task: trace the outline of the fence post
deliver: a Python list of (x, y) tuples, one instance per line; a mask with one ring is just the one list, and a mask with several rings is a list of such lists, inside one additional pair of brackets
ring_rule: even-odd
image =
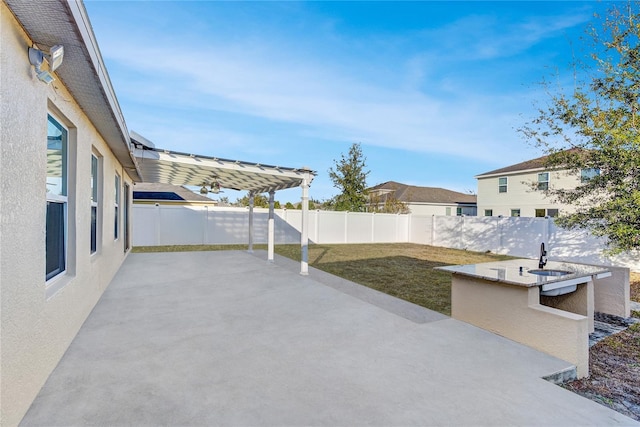
[(502, 221), (502, 217), (503, 216), (499, 215), (496, 220), (496, 225), (499, 238), (498, 247), (497, 253), (502, 253), (502, 250), (504, 246), (503, 241), (503, 232)]
[(161, 234), (160, 236), (161, 228), (161, 216), (160, 205), (161, 204), (157, 203), (155, 204), (156, 210), (155, 209), (156, 215), (156, 219), (155, 224), (156, 228), (155, 233), (155, 241), (156, 239), (155, 245), (160, 245), (161, 243)]
[(548, 247), (549, 245), (549, 240), (550, 222), (552, 221), (551, 217), (547, 216), (543, 224), (543, 240)]
[(345, 221), (344, 222), (344, 243), (348, 243), (348, 216), (349, 212), (347, 211), (345, 211), (344, 216)]
[(435, 246), (436, 232), (436, 216), (434, 215), (432, 215), (432, 219), (431, 236), (431, 246)]
[(371, 216), (371, 242), (374, 243), (375, 241), (375, 217), (376, 213), (374, 211)]
[(208, 217), (208, 206), (205, 205), (201, 215), (202, 215), (202, 221), (203, 231), (201, 234), (203, 239), (202, 244), (204, 245), (208, 244), (208, 229), (207, 225)]

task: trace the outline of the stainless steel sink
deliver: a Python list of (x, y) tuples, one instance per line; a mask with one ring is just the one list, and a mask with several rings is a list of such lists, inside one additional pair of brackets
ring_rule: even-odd
[(528, 270), (528, 273), (534, 274), (542, 276), (562, 276), (567, 275), (572, 273), (573, 272), (564, 270), (544, 269), (535, 269), (533, 270)]
[[(577, 285), (559, 286), (553, 283), (548, 285), (542, 285), (540, 289), (540, 294), (546, 296), (557, 296), (562, 295), (573, 292), (577, 289)], [(554, 277), (559, 277), (567, 275), (574, 273), (566, 270), (542, 269), (528, 270), (529, 273), (534, 274), (541, 276)]]

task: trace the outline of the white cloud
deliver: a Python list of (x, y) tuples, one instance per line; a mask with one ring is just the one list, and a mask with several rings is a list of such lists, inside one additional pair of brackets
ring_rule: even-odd
[[(273, 45), (267, 34), (261, 41), (253, 35), (246, 40), (236, 34), (232, 41), (207, 38), (194, 43), (194, 34), (162, 33), (150, 27), (136, 34), (137, 40), (131, 42), (131, 34), (112, 32), (101, 44), (103, 55), (123, 69), (122, 73), (138, 77), (116, 88), (138, 102), (179, 110), (188, 115), (188, 109), (242, 116), (249, 120), (269, 121), (282, 125), (294, 125), (292, 138), (314, 135), (318, 139), (359, 141), (368, 144), (424, 152), (436, 152), (488, 161), (493, 159), (507, 141), (517, 138), (513, 128), (521, 111), (530, 107), (526, 90), (489, 95), (445, 76), (433, 80), (434, 89), (419, 93), (420, 84), (438, 73), (438, 60), (467, 62), (473, 59), (488, 59), (513, 55), (584, 20), (582, 15), (555, 18), (545, 22), (531, 18), (505, 26), (485, 16), (467, 17), (439, 30), (424, 32), (421, 37), (439, 41), (422, 52), (411, 52), (404, 57), (402, 63), (394, 64), (381, 53), (380, 62), (366, 63), (357, 58), (345, 58), (339, 63), (325, 63), (326, 53), (304, 52), (294, 39), (286, 44), (281, 36), (277, 38), (279, 44)], [(243, 138), (237, 129), (223, 131), (224, 124), (175, 128), (175, 123), (158, 121), (154, 125), (158, 136), (171, 141), (187, 135), (207, 141), (220, 138), (235, 144), (254, 144), (252, 129)], [(396, 73), (394, 81), (381, 82), (380, 77)], [(449, 97), (436, 97), (436, 93), (449, 93)], [(333, 26), (325, 24), (327, 31), (334, 31)]]

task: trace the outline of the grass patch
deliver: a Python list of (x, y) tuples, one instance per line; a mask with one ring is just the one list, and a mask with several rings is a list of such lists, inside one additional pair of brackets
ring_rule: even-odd
[[(346, 279), (450, 316), (451, 306), (451, 273), (433, 270), (433, 267), (458, 264), (469, 264), (502, 260), (514, 258), (507, 256), (405, 243), (399, 244), (351, 244), (309, 245), (309, 264), (313, 267)], [(179, 245), (172, 246), (135, 247), (132, 252), (166, 252), (222, 250), (248, 250), (248, 245)], [(297, 261), (301, 259), (300, 245), (275, 245), (275, 253)], [(254, 249), (266, 249), (266, 245), (254, 245)]]
[[(434, 270), (432, 267), (459, 264), (468, 264), (513, 259), (507, 256), (406, 243), (398, 244), (367, 244), (309, 245), (309, 264), (318, 269), (441, 313), (451, 315), (451, 273)], [(276, 247), (276, 253), (300, 261), (300, 247), (295, 245), (282, 245)]]

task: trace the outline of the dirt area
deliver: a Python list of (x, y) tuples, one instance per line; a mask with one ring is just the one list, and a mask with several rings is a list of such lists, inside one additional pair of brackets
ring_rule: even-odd
[[(631, 288), (630, 297), (631, 301), (640, 302), (640, 273), (631, 273), (630, 281), (631, 283)], [(638, 317), (640, 316), (635, 316)]]
[[(565, 384), (564, 387), (588, 398), (611, 408), (636, 420), (640, 421), (640, 323), (636, 323), (624, 331), (606, 338), (592, 347), (590, 351), (590, 377)], [(631, 273), (631, 301), (640, 302), (640, 273)], [(633, 312), (634, 317), (640, 317), (640, 312)]]

